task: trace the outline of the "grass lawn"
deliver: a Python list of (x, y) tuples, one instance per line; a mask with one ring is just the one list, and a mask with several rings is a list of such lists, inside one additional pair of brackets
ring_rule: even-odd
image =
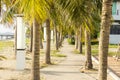
[(12, 41), (0, 41), (0, 51), (7, 47), (13, 47), (14, 46), (14, 42)]
[[(99, 48), (98, 49), (98, 44), (93, 45), (91, 47), (91, 51), (93, 56), (98, 56)], [(108, 56), (114, 56), (115, 54), (115, 50), (113, 52), (112, 49), (118, 49), (116, 48), (119, 46), (111, 44), (109, 46), (109, 51)], [(76, 54), (79, 54), (79, 51), (77, 50), (72, 51)], [(85, 54), (85, 49), (83, 45), (83, 53), (81, 54)]]
[[(61, 53), (59, 53), (59, 51), (52, 49), (50, 55), (51, 53), (51, 58), (52, 56), (51, 60), (52, 64), (56, 63), (56, 59), (57, 61), (60, 60), (60, 58), (62, 58), (63, 56), (63, 58), (67, 56)], [(7, 49), (8, 47), (12, 47), (10, 48), (14, 47), (14, 41), (11, 41), (7, 40), (9, 41), (6, 40), (4, 41), (0, 41), (0, 50), (2, 53), (2, 50)], [(45, 55), (45, 50), (43, 49), (41, 49), (40, 52), (40, 56), (43, 57), (43, 60)], [(41, 66), (42, 68), (48, 66), (48, 65), (44, 63), (44, 59), (43, 62), (42, 61)], [(27, 54), (29, 55), (27, 57), (26, 55), (26, 60), (29, 60), (27, 61), (31, 60), (31, 56), (29, 56), (31, 54)], [(26, 39), (26, 44), (29, 45), (30, 41), (30, 39)], [(0, 56), (0, 59), (6, 58), (4, 56)], [(57, 60), (57, 59), (58, 59), (59, 60)]]
[[(108, 56), (114, 56), (115, 54), (114, 50), (112, 52), (112, 48), (113, 49), (117, 49), (118, 46), (117, 45), (109, 44), (109, 49)], [(98, 45), (92, 45), (92, 55), (96, 55), (94, 56), (98, 55), (99, 50)]]
[[(5, 48), (10, 47), (14, 47), (14, 41), (6, 40), (2, 41), (1, 39), (0, 44), (0, 51), (4, 49)], [(29, 45), (30, 43), (30, 39), (28, 37), (26, 40), (26, 44)]]

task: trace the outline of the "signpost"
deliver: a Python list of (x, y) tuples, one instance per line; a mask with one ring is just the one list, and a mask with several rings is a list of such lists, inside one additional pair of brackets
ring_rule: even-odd
[(16, 66), (17, 70), (24, 70), (25, 66), (25, 29), (23, 21), (23, 17), (18, 15), (17, 17), (16, 15), (17, 21), (17, 29), (16, 27), (17, 32), (16, 39), (17, 41), (16, 46), (17, 44), (16, 49), (17, 47), (16, 52)]

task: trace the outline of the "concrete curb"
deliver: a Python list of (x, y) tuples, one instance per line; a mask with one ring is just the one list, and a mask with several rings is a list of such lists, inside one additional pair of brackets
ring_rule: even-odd
[[(120, 77), (118, 76), (108, 67), (107, 71), (109, 75), (110, 74), (115, 80), (120, 80)], [(96, 62), (98, 65), (99, 63), (98, 59), (93, 56), (92, 55), (92, 60)]]

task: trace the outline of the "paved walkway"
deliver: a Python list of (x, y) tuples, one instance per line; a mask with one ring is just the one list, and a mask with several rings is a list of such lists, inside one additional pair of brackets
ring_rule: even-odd
[[(45, 78), (45, 80), (89, 80), (87, 79), (92, 80), (97, 80), (98, 71), (97, 70), (93, 71), (87, 71), (83, 73), (80, 71), (84, 65), (85, 61), (85, 57), (83, 55), (77, 54), (73, 54), (74, 46), (70, 45), (68, 45), (66, 41), (65, 41), (63, 45), (63, 46), (60, 51), (62, 55), (63, 54), (67, 55), (66, 59), (60, 63), (56, 65), (52, 65), (48, 67), (41, 69), (41, 73)], [(93, 61), (94, 68), (97, 69), (98, 69), (98, 65), (94, 62)], [(109, 76), (108, 75), (108, 80), (115, 80), (113, 79)]]

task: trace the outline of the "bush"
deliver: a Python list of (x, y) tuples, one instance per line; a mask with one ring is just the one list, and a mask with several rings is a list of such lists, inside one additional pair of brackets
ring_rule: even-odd
[(68, 38), (68, 43), (74, 45), (75, 44), (75, 40), (74, 37), (72, 38)]
[(99, 43), (100, 42), (96, 39), (95, 39), (91, 41), (91, 45), (94, 45)]

